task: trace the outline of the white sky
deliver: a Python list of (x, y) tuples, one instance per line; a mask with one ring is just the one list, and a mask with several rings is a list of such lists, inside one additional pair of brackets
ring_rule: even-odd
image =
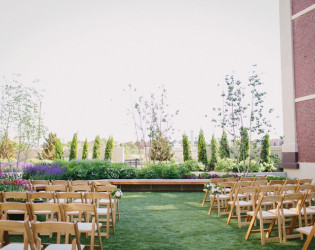
[(97, 134), (105, 138), (112, 134), (115, 140), (122, 142), (135, 139), (134, 130), (130, 117), (126, 115), (129, 100), (123, 91), (130, 83), (144, 94), (155, 91), (160, 84), (164, 84), (168, 92), (170, 106), (181, 111), (175, 122), (178, 140), (184, 131), (189, 135), (192, 129), (196, 137), (202, 127), (209, 142), (214, 131), (219, 136), (219, 131), (214, 129), (210, 118), (205, 118), (206, 113), (211, 118), (213, 107), (220, 103), (218, 84), (224, 82), (225, 75), (235, 71), (240, 78), (246, 80), (252, 64), (258, 64), (260, 71), (264, 73), (263, 78), (268, 95), (267, 103), (275, 108), (275, 112), (281, 118), (272, 122), (277, 133), (272, 137), (279, 137), (282, 133), (282, 113), (280, 71), (280, 54), (278, 0), (117, 0), (113, 1), (99, 0), (0, 0), (0, 76), (9, 76), (13, 73), (21, 73), (27, 83), (40, 78), (39, 88), (46, 90), (43, 103), (44, 121), (50, 131), (54, 132), (65, 141), (71, 140), (74, 133), (78, 131), (80, 140), (88, 139), (93, 140)]

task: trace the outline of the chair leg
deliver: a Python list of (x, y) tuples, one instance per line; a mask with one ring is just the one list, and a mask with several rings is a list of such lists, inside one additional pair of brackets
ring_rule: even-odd
[(207, 199), (208, 193), (210, 191), (207, 190), (205, 194), (203, 200), (202, 205), (203, 207), (206, 201), (206, 197)]
[(234, 206), (234, 202), (231, 207), (231, 209), (228, 217), (227, 224), (229, 224), (231, 219), (233, 215)]
[(264, 229), (263, 218), (260, 218), (260, 228), (261, 240), (261, 244), (264, 245), (265, 245), (265, 240)]
[(248, 229), (245, 237), (245, 240), (248, 240), (252, 229), (255, 223), (256, 219), (254, 216), (253, 216)]
[(210, 215), (213, 207), (214, 206), (215, 198), (214, 196), (212, 199), (210, 197), (210, 203), (211, 201), (208, 213), (208, 215)]

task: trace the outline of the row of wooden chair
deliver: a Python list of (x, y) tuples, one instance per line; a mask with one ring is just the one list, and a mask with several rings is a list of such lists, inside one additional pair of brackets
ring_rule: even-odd
[[(23, 203), (5, 202), (0, 204), (1, 219), (8, 220), (12, 214), (24, 214), (24, 221), (30, 221), (34, 222), (37, 221), (37, 216), (46, 213), (52, 214), (47, 222), (77, 222), (77, 225), (79, 234), (85, 233), (88, 236), (90, 236), (90, 249), (94, 249), (95, 245), (95, 236), (97, 236), (99, 243), (98, 247), (102, 248), (102, 235), (100, 229), (103, 226), (100, 222), (100, 213), (98, 213), (99, 209), (95, 204), (91, 204), (75, 203), (69, 204), (47, 203)], [(110, 210), (111, 209), (107, 208), (107, 230), (106, 235), (109, 231), (110, 215)], [(57, 241), (60, 241), (60, 235), (57, 235)], [(40, 234), (44, 235), (44, 232), (40, 232)], [(92, 217), (92, 220), (89, 219)]]
[(109, 186), (112, 184), (108, 181), (102, 180), (93, 181), (85, 180), (76, 180), (72, 181), (64, 180), (51, 180), (53, 181), (45, 180), (30, 180), (31, 187), (29, 188), (34, 191), (41, 190), (45, 190), (46, 185), (47, 186), (54, 185), (66, 186), (68, 189), (72, 186), (91, 186), (93, 190), (97, 186)]
[[(220, 185), (222, 184), (220, 183), (233, 182), (250, 182), (251, 186), (273, 185), (280, 185), (278, 186), (287, 185), (299, 185), (310, 184), (312, 183), (312, 179), (304, 179), (284, 180), (272, 180), (268, 182), (266, 178), (268, 177), (241, 177), (240, 179), (236, 178), (220, 178), (212, 179), (209, 181), (215, 184)], [(202, 189), (205, 193), (202, 203), (202, 206), (204, 206), (206, 202), (210, 202), (210, 200), (206, 200), (209, 194), (209, 190), (207, 189)]]
[[(60, 238), (57, 237), (57, 244), (50, 244), (44, 249), (60, 249), (60, 247), (75, 250), (73, 249), (82, 250), (85, 246), (80, 244), (80, 236), (78, 228), (77, 222), (72, 223), (62, 222), (38, 222), (22, 221), (0, 220), (0, 239), (0, 247), (3, 249), (27, 249), (36, 250), (44, 248), (41, 241), (40, 234), (46, 233), (50, 234), (53, 233), (69, 235), (74, 237), (71, 242), (71, 244), (64, 245), (60, 245)], [(9, 237), (9, 232), (19, 233), (24, 235), (24, 243), (11, 243)], [(65, 239), (65, 244), (69, 242)]]

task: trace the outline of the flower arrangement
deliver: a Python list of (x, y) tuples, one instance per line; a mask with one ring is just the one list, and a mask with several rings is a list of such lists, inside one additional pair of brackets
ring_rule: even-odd
[(119, 189), (115, 190), (113, 190), (111, 194), (114, 198), (119, 199), (123, 196), (123, 192)]
[(208, 183), (204, 184), (204, 188), (205, 188), (213, 194), (217, 194), (221, 192), (222, 188), (222, 186), (211, 182), (206, 182)]
[(27, 180), (19, 179), (5, 178), (7, 179), (2, 179), (0, 183), (0, 191), (11, 192), (22, 192), (28, 190), (30, 186), (30, 182)]

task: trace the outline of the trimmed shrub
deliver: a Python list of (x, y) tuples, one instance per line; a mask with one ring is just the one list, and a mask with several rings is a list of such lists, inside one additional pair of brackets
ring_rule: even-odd
[(188, 138), (186, 134), (184, 134), (183, 137), (182, 141), (183, 151), (183, 158), (184, 162), (189, 161), (193, 160), (192, 159), (191, 150), (190, 144)]
[(78, 158), (78, 151), (77, 153), (78, 147), (78, 138), (77, 133), (75, 133), (72, 140), (70, 148), (70, 152), (69, 159), (70, 161)]
[(222, 135), (220, 140), (219, 151), (219, 155), (221, 159), (226, 158), (230, 158), (231, 150), (229, 146), (229, 144), (226, 132), (224, 131), (226, 130), (223, 130)]
[(114, 142), (113, 137), (109, 137), (106, 143), (106, 145), (104, 157), (105, 160), (111, 161), (112, 159), (113, 150), (114, 146)]
[(269, 136), (270, 135), (266, 134), (263, 139), (261, 148), (260, 157), (260, 163), (267, 163), (267, 164), (271, 162), (270, 153), (271, 155), (270, 150), (270, 143)]
[(210, 144), (210, 148), (211, 152), (210, 153), (210, 157), (209, 166), (212, 171), (217, 165), (218, 163), (218, 145), (216, 140), (213, 134), (212, 136), (211, 142)]
[(205, 168), (204, 164), (203, 164), (200, 162), (193, 160), (187, 160), (189, 161), (185, 161), (182, 165), (183, 166), (189, 170), (190, 171), (203, 171)]
[(88, 143), (87, 139), (86, 139), (83, 146), (82, 155), (82, 160), (89, 158), (88, 157), (88, 145), (89, 147)]
[(56, 138), (55, 149), (55, 159), (62, 159), (65, 157), (63, 156), (64, 154), (62, 143), (60, 139), (58, 138)]
[(198, 139), (198, 161), (203, 163), (206, 167), (208, 162), (207, 157), (206, 144), (203, 131), (201, 128)]
[(175, 166), (165, 166), (162, 170), (162, 178), (165, 179), (180, 179), (181, 177), (181, 175), (178, 170), (177, 170)]
[(92, 159), (100, 159), (101, 153), (101, 142), (99, 134), (98, 137), (97, 135), (94, 142), (93, 151)]
[(224, 158), (219, 161), (217, 166), (215, 167), (215, 171), (218, 172), (229, 172), (233, 170), (233, 168), (236, 168), (236, 165), (235, 160), (234, 160), (230, 158)]

